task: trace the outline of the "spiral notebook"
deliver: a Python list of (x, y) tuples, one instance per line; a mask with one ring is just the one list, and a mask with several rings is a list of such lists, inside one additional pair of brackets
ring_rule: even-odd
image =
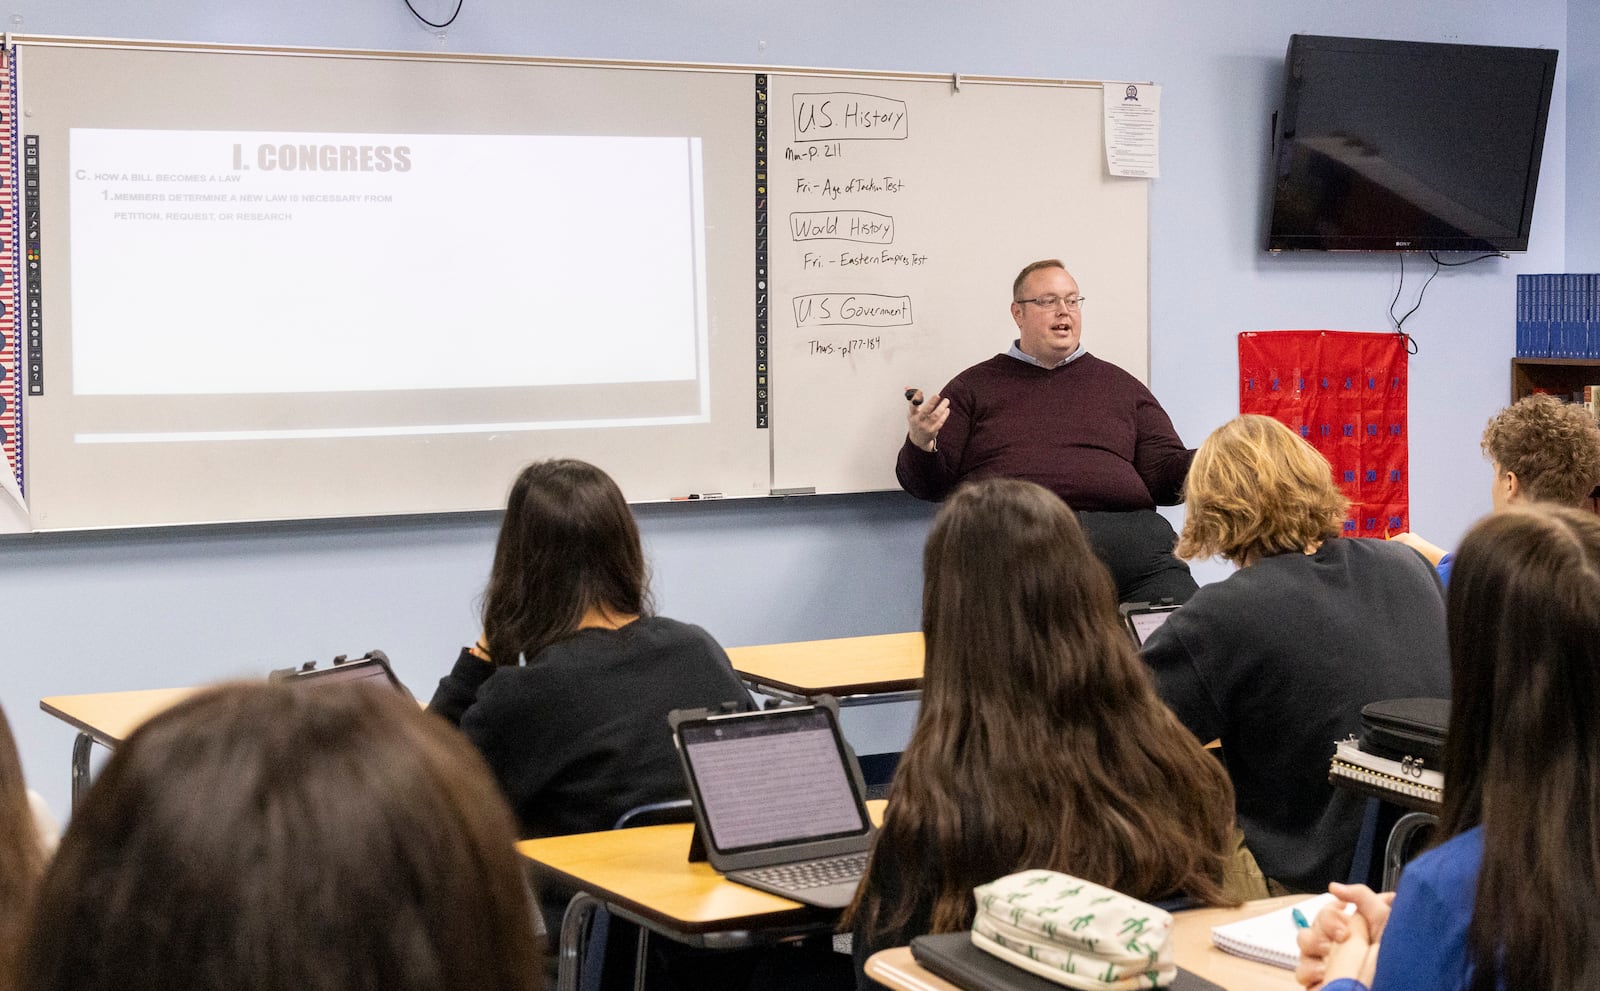
[(1299, 959), (1297, 937), (1299, 928), (1292, 914), (1297, 908), (1308, 922), (1325, 906), (1336, 900), (1330, 893), (1311, 897), (1265, 914), (1212, 927), (1213, 944), (1228, 953), (1291, 970), (1297, 966)]
[(1329, 773), (1330, 779), (1341, 778), (1360, 782), (1371, 787), (1442, 805), (1444, 782), (1443, 776), (1439, 771), (1426, 768), (1418, 763), (1388, 759), (1362, 750), (1351, 739), (1336, 742), (1336, 751), (1331, 761)]

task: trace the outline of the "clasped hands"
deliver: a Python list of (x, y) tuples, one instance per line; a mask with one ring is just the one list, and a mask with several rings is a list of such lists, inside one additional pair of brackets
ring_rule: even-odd
[(1317, 915), (1308, 928), (1300, 930), (1297, 939), (1301, 957), (1295, 972), (1295, 979), (1311, 991), (1334, 979), (1352, 977), (1370, 986), (1374, 975), (1379, 946), (1394, 893), (1375, 893), (1366, 885), (1349, 885), (1334, 883), (1328, 887), (1338, 900), (1324, 907)]

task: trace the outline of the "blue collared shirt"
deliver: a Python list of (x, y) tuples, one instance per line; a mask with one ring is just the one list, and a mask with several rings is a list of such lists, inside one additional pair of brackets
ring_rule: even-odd
[(1074, 352), (1052, 366), (1047, 366), (1034, 357), (1023, 351), (1020, 347), (1020, 339), (1015, 339), (1006, 353), (1010, 357), (1041, 368), (1047, 367), (1054, 368), (1060, 367), (1077, 359), (1086, 353), (1085, 349), (1080, 344)]

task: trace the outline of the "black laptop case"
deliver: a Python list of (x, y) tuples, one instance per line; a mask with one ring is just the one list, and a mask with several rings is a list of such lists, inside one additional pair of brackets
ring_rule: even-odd
[(1448, 724), (1450, 699), (1430, 698), (1403, 698), (1378, 701), (1366, 705), (1361, 709), (1359, 743), (1361, 751), (1392, 760), (1416, 759), (1431, 768), (1437, 768)]

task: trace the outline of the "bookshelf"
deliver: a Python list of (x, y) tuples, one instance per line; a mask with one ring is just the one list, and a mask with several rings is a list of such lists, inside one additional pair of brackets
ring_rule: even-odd
[(1600, 384), (1600, 358), (1555, 358), (1515, 357), (1511, 360), (1511, 402), (1537, 391), (1547, 391), (1570, 400), (1575, 393), (1581, 395), (1583, 387), (1590, 384)]

